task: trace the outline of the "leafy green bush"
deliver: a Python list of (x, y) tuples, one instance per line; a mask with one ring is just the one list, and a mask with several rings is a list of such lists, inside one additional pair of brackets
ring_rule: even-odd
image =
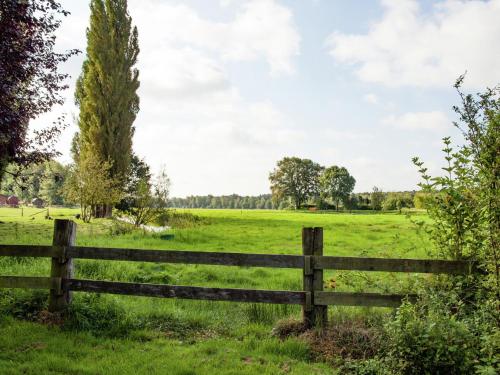
[(383, 375), (394, 374), (389, 368), (384, 360), (376, 358), (363, 361), (349, 361), (344, 364), (341, 369), (341, 374), (364, 375)]
[(399, 308), (394, 320), (387, 324), (387, 332), (389, 339), (387, 343), (387, 354), (390, 359), (391, 365), (398, 374), (465, 374), (472, 373), (477, 355), (477, 340), (465, 322), (459, 320), (453, 315), (435, 305), (426, 305), (405, 303)]
[(426, 200), (429, 199), (429, 195), (425, 193), (421, 192), (416, 192), (413, 199), (414, 207), (417, 209), (425, 209), (426, 207)]
[(500, 373), (499, 353), (500, 349), (500, 257), (498, 252), (500, 241), (500, 197), (498, 190), (500, 155), (500, 85), (476, 96), (462, 93), (460, 88), (465, 76), (460, 76), (455, 85), (461, 99), (461, 107), (453, 107), (461, 122), (455, 124), (464, 133), (465, 143), (454, 151), (449, 137), (443, 138), (446, 165), (443, 169), (446, 173), (441, 176), (433, 177), (428, 174), (428, 170), (418, 158), (413, 159), (422, 177), (421, 186), (423, 195), (420, 203), (424, 205), (432, 221), (425, 227), (436, 247), (438, 256), (459, 260), (475, 260), (486, 273), (481, 275), (461, 277), (439, 277), (437, 285), (442, 292), (437, 294), (428, 288), (427, 295), (414, 305), (406, 303), (399, 309), (395, 319), (387, 325), (388, 337), (388, 355), (392, 367), (402, 374), (487, 374)]
[(500, 318), (500, 313), (494, 300), (490, 299), (479, 302), (478, 309), (464, 318), (467, 322), (478, 338), (478, 358), (476, 368), (476, 373), (484, 375), (488, 374), (496, 374), (500, 373), (500, 330), (499, 326)]
[(385, 197), (382, 203), (382, 209), (386, 211), (389, 210), (400, 210), (403, 208), (410, 208), (414, 207), (414, 204), (412, 196), (410, 193), (388, 193)]
[(109, 224), (108, 231), (110, 236), (118, 236), (128, 234), (133, 232), (136, 228), (132, 224), (125, 222), (117, 220), (113, 220), (110, 225)]

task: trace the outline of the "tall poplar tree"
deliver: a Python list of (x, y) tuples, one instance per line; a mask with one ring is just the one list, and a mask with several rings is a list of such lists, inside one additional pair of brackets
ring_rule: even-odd
[[(137, 94), (139, 72), (135, 67), (139, 51), (137, 27), (132, 27), (132, 20), (128, 13), (126, 0), (91, 0), (90, 26), (87, 30), (87, 57), (82, 66), (82, 72), (77, 82), (75, 100), (80, 109), (78, 124), (81, 132), (78, 137), (79, 147), (79, 158), (86, 158), (91, 154), (101, 160), (110, 163), (109, 177), (124, 184), (128, 173), (132, 150), (133, 124), (139, 109), (139, 98)], [(111, 215), (110, 205), (106, 209), (95, 211), (96, 216)]]

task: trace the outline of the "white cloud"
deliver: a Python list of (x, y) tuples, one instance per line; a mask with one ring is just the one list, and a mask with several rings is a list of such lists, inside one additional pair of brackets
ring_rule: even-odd
[(268, 190), (267, 174), (282, 155), (296, 148), (302, 133), (286, 127), (289, 122), (283, 114), (275, 109), (270, 102), (249, 103), (240, 97), (237, 90), (226, 90), (203, 97), (178, 100), (175, 104), (171, 101), (165, 105), (160, 100), (148, 103), (149, 109), (145, 110), (137, 130), (135, 141), (136, 149), (141, 155), (145, 155), (148, 162), (155, 166), (166, 164), (173, 181), (173, 194), (227, 194), (235, 192), (256, 194)]
[(341, 144), (345, 144), (346, 142), (355, 141), (359, 142), (371, 140), (373, 136), (370, 132), (356, 130), (342, 129), (327, 128), (322, 131), (322, 139), (326, 140), (329, 142), (337, 142)]
[(481, 88), (497, 84), (500, 80), (500, 51), (498, 47), (500, 31), (500, 0), (481, 1), (477, 0), (470, 1), (447, 0), (433, 5), (430, 14), (424, 13), (416, 0), (383, 0), (384, 14), (380, 20), (372, 24), (367, 34), (344, 34), (336, 31), (328, 37), (327, 44), (331, 55), (340, 63), (354, 64), (358, 77), (363, 81), (379, 83), (389, 86), (412, 85), (422, 87), (450, 87), (458, 76), (468, 70), (466, 85)]
[(161, 46), (182, 45), (200, 49), (205, 53), (211, 53), (224, 61), (252, 61), (263, 59), (268, 63), (272, 74), (289, 74), (294, 72), (293, 58), (299, 54), (300, 42), (300, 37), (295, 27), (291, 11), (274, 0), (262, 0), (242, 1), (238, 2), (239, 8), (233, 19), (228, 22), (216, 22), (203, 18), (192, 8), (185, 5), (174, 5), (157, 0), (130, 1), (131, 13), (139, 26), (141, 43), (153, 44), (158, 46), (158, 40), (162, 41)]
[(382, 124), (397, 128), (411, 130), (428, 130), (438, 132), (452, 128), (452, 123), (448, 117), (443, 112), (437, 111), (431, 111), (429, 112), (410, 112), (399, 115), (391, 115), (382, 119)]
[(377, 96), (376, 95), (372, 93), (368, 93), (363, 96), (363, 100), (368, 103), (371, 104), (378, 104), (379, 101)]

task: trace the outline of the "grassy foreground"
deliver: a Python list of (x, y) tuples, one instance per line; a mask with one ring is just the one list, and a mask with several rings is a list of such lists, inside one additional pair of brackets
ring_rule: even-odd
[[(0, 294), (0, 369), (6, 374), (29, 373), (99, 374), (148, 373), (182, 374), (285, 373), (332, 373), (332, 368), (313, 359), (313, 355), (306, 343), (298, 339), (279, 340), (271, 335), (272, 326), (280, 319), (300, 316), (300, 308), (290, 306), (174, 300), (104, 295), (76, 294), (69, 318), (61, 327), (42, 324), (39, 311), (45, 309), (46, 293), (4, 289)], [(188, 210), (202, 218), (201, 222), (170, 230), (174, 239), (164, 240), (159, 235), (131, 229), (126, 225), (106, 220), (97, 220), (90, 224), (78, 223), (77, 244), (90, 246), (244, 252), (278, 254), (301, 254), (301, 226), (324, 226), (325, 255), (426, 258), (430, 243), (415, 232), (415, 226), (402, 214), (349, 214), (243, 210)], [(76, 278), (223, 287), (301, 290), (301, 270), (284, 270), (265, 268), (250, 268), (76, 260)], [(0, 209), (0, 242), (16, 244), (51, 244), (53, 222), (34, 209), (14, 209)], [(408, 289), (419, 278), (415, 275), (393, 275), (381, 273), (329, 272), (325, 277), (328, 287), (345, 290), (397, 292)], [(49, 259), (24, 259), (0, 258), (0, 274), (48, 276), (50, 265)], [(390, 309), (330, 308), (330, 319), (337, 319), (344, 315), (369, 317), (379, 321)], [(78, 210), (64, 209), (49, 209), (51, 218), (72, 218)]]

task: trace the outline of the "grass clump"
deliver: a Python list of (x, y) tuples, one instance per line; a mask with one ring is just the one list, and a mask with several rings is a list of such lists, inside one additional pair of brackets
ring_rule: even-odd
[(41, 311), (46, 310), (48, 298), (48, 292), (39, 290), (16, 290), (8, 289), (6, 290), (0, 290), (0, 315), (9, 315), (19, 319), (33, 321), (37, 320)]
[(174, 210), (165, 210), (155, 218), (155, 224), (162, 226), (166, 226), (174, 228), (188, 228), (203, 224), (208, 224), (209, 222), (207, 218), (199, 216), (189, 212), (181, 212)]
[(96, 336), (125, 337), (134, 330), (139, 328), (138, 322), (128, 313), (124, 307), (112, 299), (104, 297), (98, 294), (85, 294), (78, 295), (68, 307), (67, 315), (62, 328), (65, 330), (84, 331), (89, 332)]

